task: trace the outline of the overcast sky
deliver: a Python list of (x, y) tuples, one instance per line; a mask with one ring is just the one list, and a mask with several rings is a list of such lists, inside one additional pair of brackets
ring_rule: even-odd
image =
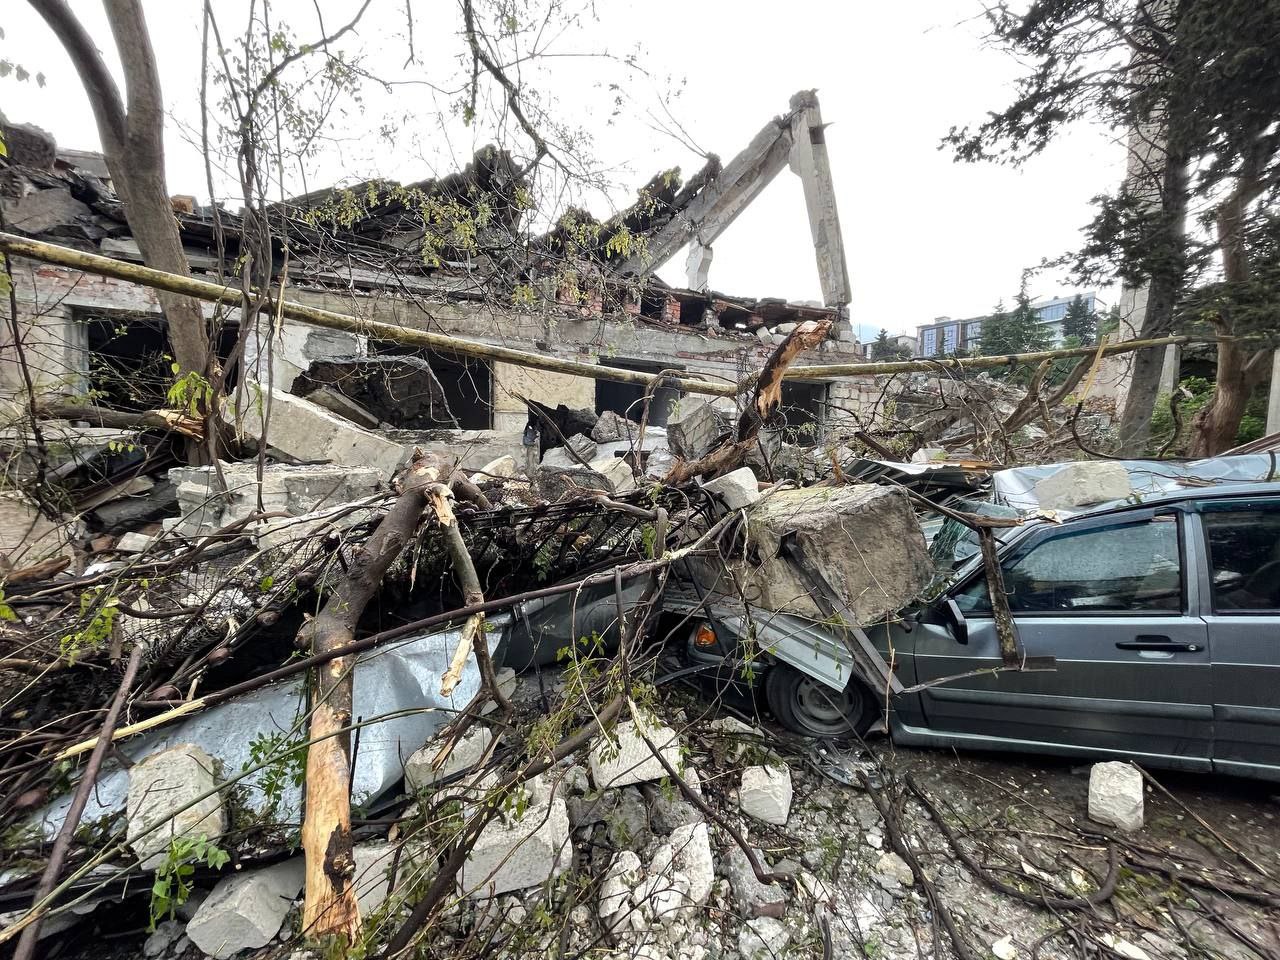
[[(665, 91), (673, 115), (701, 148), (729, 160), (799, 89), (818, 88), (853, 288), (852, 318), (860, 325), (908, 332), (939, 315), (971, 316), (1014, 296), (1022, 269), (1072, 249), (1091, 215), (1089, 198), (1113, 188), (1123, 174), (1123, 152), (1107, 131), (1082, 126), (1024, 168), (957, 164), (937, 145), (950, 126), (973, 121), (1006, 102), (1018, 66), (1001, 51), (983, 46), (978, 0), (904, 0), (899, 3), (727, 0), (596, 0), (579, 26), (564, 30), (549, 50), (560, 54), (522, 72), (522, 79), (555, 98), (555, 115), (592, 133), (592, 151), (616, 185), (611, 201), (624, 205), (657, 170), (679, 165), (688, 176), (702, 164), (694, 150), (655, 129), (650, 116), (664, 117), (657, 94)], [(419, 85), (366, 91), (363, 103), (334, 116), (341, 131), (312, 169), (313, 188), (333, 179), (387, 176), (409, 181), (444, 171), (493, 131), (462, 127), (448, 118), (449, 97)], [(799, 180), (785, 171), (717, 242), (710, 284), (725, 293), (819, 301), (820, 295)], [(45, 74), (46, 85), (0, 78), (0, 106), (12, 122), (34, 122), (53, 133), (62, 147), (97, 149), (98, 137), (78, 77), (50, 32), (25, 4), (6, 5), (0, 56)], [(170, 192), (208, 195), (200, 154), (183, 136), (198, 119), (201, 8), (198, 0), (145, 2), (171, 117), (167, 132)], [(348, 46), (383, 78), (430, 78), (443, 86), (457, 75), (460, 19), (449, 2), (414, 3), (416, 65), (402, 69), (408, 49), (403, 0), (376, 0)], [(312, 0), (274, 0), (274, 15), (309, 40), (317, 28)], [(112, 44), (99, 3), (77, 0), (72, 5), (107, 49)], [(326, 29), (348, 20), (359, 4), (353, 0), (323, 0)], [(214, 6), (228, 33), (243, 24), (242, 0), (219, 0)], [(1070, 292), (1060, 275), (1038, 275), (1030, 290), (1036, 298)], [(620, 56), (636, 51), (647, 76), (600, 58), (569, 55), (604, 51)], [(683, 253), (660, 272), (665, 279), (683, 286)], [(622, 114), (611, 116), (614, 82), (627, 93)], [(595, 196), (593, 210), (607, 216), (610, 198)], [(373, 134), (388, 124), (395, 132), (389, 141)]]

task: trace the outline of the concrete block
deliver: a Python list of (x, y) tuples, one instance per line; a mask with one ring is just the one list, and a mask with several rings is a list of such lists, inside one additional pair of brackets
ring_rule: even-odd
[(458, 877), (459, 891), (473, 898), (481, 899), (542, 884), (567, 869), (572, 860), (569, 820), (564, 799), (555, 798), (547, 806), (531, 806), (520, 821), (508, 824), (499, 819), (492, 821), (480, 834)]
[(517, 472), (517, 462), (514, 456), (505, 454), (488, 462), (479, 468), (471, 477), (471, 481), (478, 484), (499, 479), (513, 478)]
[(721, 497), (730, 510), (738, 510), (751, 506), (760, 499), (760, 495), (757, 476), (750, 467), (742, 467), (729, 473), (706, 482), (702, 484), (703, 489), (709, 493)]
[[(574, 458), (564, 446), (558, 446), (547, 450), (542, 459), (542, 466), (550, 468), (568, 469), (581, 466), (578, 460)], [(595, 457), (597, 450), (597, 443), (586, 434), (576, 434), (568, 438), (567, 446), (573, 450), (583, 461), (589, 462)]]
[(643, 873), (640, 857), (632, 850), (622, 850), (615, 855), (600, 885), (598, 908), (598, 916), (607, 920), (630, 906), (634, 890), (639, 886)]
[(680, 400), (678, 405), (669, 417), (666, 426), (668, 441), (671, 449), (679, 456), (687, 460), (695, 460), (709, 452), (719, 433), (719, 427), (713, 404), (707, 400), (686, 396)]
[(327, 385), (307, 394), (306, 399), (341, 417), (361, 427), (371, 430), (377, 429), (381, 423), (378, 417), (355, 401), (345, 396), (335, 386)]
[[(389, 872), (394, 861), (397, 844), (383, 841), (373, 841), (353, 845), (353, 855), (356, 869), (353, 880), (362, 918), (366, 918), (381, 907), (386, 900), (390, 889)], [(402, 879), (406, 874), (400, 873)]]
[(668, 841), (661, 845), (652, 858), (648, 873), (652, 875), (661, 875), (670, 871), (681, 876), (686, 880), (688, 897), (691, 904), (700, 906), (705, 904), (710, 895), (715, 879), (715, 866), (710, 845), (708, 828), (706, 822), (697, 822), (680, 827), (673, 831)]
[(431, 764), (442, 743), (433, 740), (411, 755), (404, 765), (406, 785), (415, 792), (431, 788), (438, 782), (480, 762), (494, 737), (488, 727), (478, 726), (458, 742), (439, 770), (433, 770)]
[(785, 825), (789, 817), (793, 791), (790, 770), (784, 766), (752, 766), (743, 770), (738, 802), (742, 812), (758, 820), (777, 825)]
[(611, 457), (590, 461), (590, 467), (609, 481), (615, 494), (621, 494), (636, 490), (636, 485), (632, 469), (624, 459)]
[(216, 792), (200, 800), (195, 799), (214, 788), (217, 782), (213, 759), (202, 749), (190, 744), (179, 744), (148, 756), (130, 768), (126, 805), (128, 842), (141, 861), (143, 869), (153, 870), (163, 862), (173, 839), (177, 837), (219, 837), (227, 830), (227, 815), (220, 795)]
[(121, 536), (115, 545), (115, 549), (120, 552), (133, 553), (143, 553), (154, 543), (154, 538), (135, 532), (127, 532)]
[(537, 480), (542, 496), (553, 502), (567, 498), (602, 493), (613, 495), (615, 491), (609, 478), (594, 469), (578, 466), (569, 468), (549, 467), (545, 466), (539, 467)]
[(651, 718), (627, 720), (618, 724), (610, 737), (600, 737), (594, 743), (588, 755), (588, 761), (593, 780), (598, 788), (605, 789), (658, 780), (666, 776), (666, 770), (641, 737), (642, 732), (673, 768), (680, 770), (681, 763), (678, 738), (675, 731)]
[[(291, 457), (307, 461), (326, 461), (345, 466), (374, 468), (385, 478), (389, 478), (408, 458), (411, 451), (381, 435), (366, 430), (306, 399), (276, 389), (271, 391), (271, 411), (267, 433), (267, 445)], [(266, 408), (266, 387), (261, 387), (261, 402), (258, 386), (249, 384), (237, 421), (248, 437), (258, 437), (263, 433), (262, 421)]]
[(757, 606), (823, 620), (826, 615), (812, 597), (808, 582), (791, 561), (778, 555), (782, 538), (792, 534), (810, 564), (820, 570), (860, 625), (872, 624), (907, 604), (929, 584), (934, 571), (922, 531), (905, 493), (888, 487), (866, 484), (832, 488), (808, 488), (779, 491), (759, 501), (747, 514), (748, 536), (761, 560), (758, 565), (735, 560), (735, 572), (746, 582), (749, 595), (755, 593)]
[(600, 416), (591, 433), (591, 438), (599, 443), (626, 442), (635, 440), (640, 435), (640, 425), (613, 411), (605, 411)]
[(1035, 484), (1035, 493), (1041, 508), (1068, 510), (1090, 505), (1125, 499), (1133, 494), (1128, 472), (1122, 464), (1112, 461), (1080, 461), (1067, 464), (1056, 472)]
[(1113, 826), (1127, 832), (1140, 830), (1144, 822), (1144, 790), (1142, 774), (1132, 765), (1126, 762), (1112, 761), (1095, 764), (1091, 769), (1088, 799), (1088, 816), (1094, 821)]
[(771, 960), (788, 955), (787, 948), (791, 939), (790, 931), (783, 923), (770, 917), (758, 917), (747, 921), (739, 933), (738, 950), (741, 960)]
[(219, 881), (187, 926), (186, 935), (202, 952), (219, 960), (224, 960), (243, 950), (262, 948), (278, 933), (285, 917), (303, 885), (305, 869), (303, 857), (295, 858), (263, 869), (246, 871)]

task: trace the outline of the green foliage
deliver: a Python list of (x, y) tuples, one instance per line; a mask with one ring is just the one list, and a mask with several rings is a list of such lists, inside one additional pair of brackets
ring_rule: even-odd
[(250, 757), (242, 766), (242, 773), (265, 764), (259, 772), (257, 784), (266, 801), (265, 817), (272, 821), (277, 816), (286, 786), (301, 787), (305, 778), (307, 751), (306, 739), (302, 728), (298, 727), (289, 733), (281, 731), (270, 734), (260, 733), (250, 742)]
[(181, 368), (176, 361), (170, 366), (176, 380), (168, 389), (166, 400), (169, 406), (181, 410), (193, 417), (202, 416), (204, 411), (212, 409), (213, 399), (213, 387), (204, 376), (196, 371), (190, 371), (184, 375), (180, 375)]
[(157, 870), (151, 891), (149, 930), (154, 931), (157, 923), (164, 919), (171, 919), (175, 916), (177, 908), (187, 901), (192, 890), (191, 879), (197, 865), (202, 863), (215, 870), (221, 869), (230, 860), (230, 855), (205, 836), (193, 837), (180, 836), (172, 839), (164, 861)]
[(118, 600), (105, 592), (105, 588), (96, 588), (82, 593), (80, 603), (80, 622), (84, 623), (83, 628), (61, 636), (59, 644), (59, 657), (72, 665), (86, 650), (99, 651), (109, 639), (118, 610)]
[(9, 622), (17, 622), (18, 618), (12, 607), (6, 600), (4, 592), (2, 587), (0, 587), (0, 621)]
[[(1181, 441), (1167, 452), (1165, 456), (1176, 456), (1185, 453), (1190, 439), (1190, 425), (1193, 418), (1213, 397), (1214, 382), (1203, 377), (1187, 377), (1180, 381), (1179, 387), (1191, 396), (1183, 396), (1179, 404), (1183, 425)], [(1236, 445), (1246, 443), (1259, 438), (1264, 434), (1267, 398), (1267, 388), (1265, 384), (1251, 394), (1234, 441)], [(1156, 401), (1150, 424), (1150, 439), (1147, 455), (1155, 455), (1173, 436), (1174, 425), (1168, 394), (1161, 394)]]
[[(1027, 353), (1046, 349), (1051, 341), (1051, 333), (1040, 323), (1038, 315), (1031, 304), (1025, 281), (1015, 299), (1013, 312), (1006, 312), (1001, 302), (992, 314), (983, 320), (980, 344), (981, 353), (985, 355), (1001, 355)], [(1009, 376), (1015, 379), (1029, 376), (1028, 372), (1020, 369), (1010, 372), (1001, 370), (992, 372), (993, 376), (1000, 377)]]
[(1073, 339), (1076, 346), (1092, 344), (1096, 343), (1098, 322), (1096, 314), (1090, 310), (1082, 295), (1077, 294), (1072, 300), (1063, 319), (1062, 332), (1064, 340)]

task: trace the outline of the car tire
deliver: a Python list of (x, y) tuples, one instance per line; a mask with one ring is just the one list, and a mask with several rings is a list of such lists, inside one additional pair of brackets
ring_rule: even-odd
[(876, 702), (870, 690), (857, 680), (851, 679), (843, 692), (838, 693), (819, 681), (786, 664), (779, 663), (770, 669), (765, 679), (765, 696), (767, 704), (778, 721), (789, 730), (806, 737), (835, 738), (864, 735), (873, 723), (876, 715)]

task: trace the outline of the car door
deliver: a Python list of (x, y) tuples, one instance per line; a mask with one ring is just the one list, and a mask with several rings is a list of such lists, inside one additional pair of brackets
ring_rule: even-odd
[(1248, 497), (1198, 503), (1196, 513), (1208, 562), (1202, 581), (1203, 610), (1210, 637), (1214, 701), (1214, 768), (1230, 773), (1280, 779), (1280, 497)]
[[(1212, 710), (1207, 626), (1198, 614), (1198, 579), (1188, 575), (1189, 527), (1178, 509), (1132, 510), (1040, 528), (1005, 549), (1001, 565), (1019, 639), (1027, 657), (1055, 657), (1053, 671), (986, 673), (954, 680), (921, 692), (921, 704), (929, 730), (1004, 747), (1016, 741), (1028, 749), (1072, 753), (1118, 752), (1161, 757), (1178, 767), (1206, 770), (1210, 767)], [(933, 626), (918, 630), (913, 644), (916, 682), (936, 680), (1002, 664), (984, 575), (978, 569), (951, 594), (963, 613), (968, 643), (958, 643), (950, 628)]]

